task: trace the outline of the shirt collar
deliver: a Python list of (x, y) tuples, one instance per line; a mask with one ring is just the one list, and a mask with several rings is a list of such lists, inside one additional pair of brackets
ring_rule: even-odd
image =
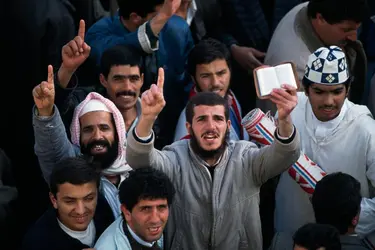
[(146, 247), (152, 247), (154, 245), (155, 241), (151, 243), (147, 242), (143, 240), (138, 236), (136, 234), (129, 226), (127, 223), (127, 227), (130, 233), (134, 239), (135, 240), (140, 244)]

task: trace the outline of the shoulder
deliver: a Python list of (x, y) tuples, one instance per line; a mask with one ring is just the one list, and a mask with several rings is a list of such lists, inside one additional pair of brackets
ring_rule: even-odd
[[(102, 30), (105, 28), (107, 29), (113, 26), (116, 22), (117, 21), (119, 21), (119, 17), (120, 16), (116, 15), (112, 17), (104, 17), (102, 18), (91, 26), (87, 32), (87, 34), (88, 38), (93, 37), (99, 32), (102, 33), (108, 31), (106, 30)], [(87, 39), (87, 37), (84, 38)]]
[(49, 239), (55, 238), (56, 234), (62, 232), (58, 226), (56, 218), (53, 213), (54, 212), (51, 208), (43, 214), (28, 230), (23, 239), (23, 246), (28, 246), (24, 249), (45, 249), (52, 246)]
[(96, 243), (94, 248), (97, 250), (112, 249), (131, 249), (130, 246), (129, 242), (126, 237), (122, 228), (123, 217), (120, 217), (109, 226), (103, 233), (99, 238)]
[(284, 232), (277, 232), (274, 237), (272, 241), (271, 245), (269, 249), (272, 250), (288, 250), (293, 248), (293, 238), (291, 234)]

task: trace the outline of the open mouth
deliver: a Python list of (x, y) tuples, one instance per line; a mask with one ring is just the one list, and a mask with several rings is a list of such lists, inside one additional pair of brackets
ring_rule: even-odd
[(149, 233), (152, 233), (150, 234), (156, 235), (160, 233), (161, 231), (161, 227), (149, 227), (148, 229)]
[(91, 153), (94, 154), (98, 154), (103, 153), (107, 151), (107, 147), (103, 145), (96, 145), (91, 148)]
[(210, 142), (211, 142), (218, 138), (218, 135), (214, 133), (206, 133), (208, 134), (204, 134), (202, 138), (207, 141)]
[(134, 96), (130, 95), (121, 95), (118, 97), (124, 100), (130, 100), (134, 98)]

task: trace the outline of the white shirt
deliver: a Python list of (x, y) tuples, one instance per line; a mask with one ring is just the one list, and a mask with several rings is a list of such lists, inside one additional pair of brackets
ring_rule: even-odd
[(143, 240), (134, 232), (133, 231), (129, 226), (127, 223), (127, 227), (130, 233), (134, 239), (135, 240), (140, 244), (146, 247), (152, 247), (154, 245), (155, 241), (151, 243), (147, 242)]
[(74, 231), (65, 226), (63, 223), (62, 224), (58, 218), (57, 220), (59, 225), (62, 230), (70, 236), (80, 241), (81, 243), (91, 247), (95, 246), (94, 245), (94, 244), (96, 233), (96, 229), (93, 221), (92, 219), (85, 231)]
[(197, 10), (197, 6), (195, 2), (195, 0), (192, 0), (192, 1), (187, 12), (187, 16), (186, 21), (190, 27), (192, 21), (194, 18)]

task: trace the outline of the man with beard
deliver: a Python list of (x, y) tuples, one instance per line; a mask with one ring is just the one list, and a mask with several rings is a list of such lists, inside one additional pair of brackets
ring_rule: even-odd
[[(345, 54), (338, 46), (321, 47), (310, 55), (305, 69), (305, 73), (302, 83), (306, 93), (298, 93), (298, 104), (291, 116), (300, 134), (302, 151), (307, 155), (327, 173), (342, 172), (351, 175), (361, 183), (361, 193), (364, 198), (361, 207), (362, 209), (359, 222), (356, 228), (357, 232), (364, 236), (374, 229), (373, 222), (374, 200), (367, 199), (373, 197), (373, 188), (375, 184), (375, 122), (366, 106), (357, 105), (346, 99), (351, 85), (351, 77)], [(292, 234), (300, 227), (309, 222), (314, 222), (314, 213), (310, 198), (290, 175), (286, 172), (281, 175), (276, 192), (275, 227), (277, 232), (287, 232)], [(367, 214), (362, 212), (368, 210)], [(369, 227), (365, 225), (373, 225)]]
[[(198, 92), (214, 92), (227, 99), (230, 107), (230, 115), (231, 125), (229, 134), (230, 140), (248, 140), (249, 138), (241, 123), (242, 117), (241, 107), (237, 99), (234, 94), (230, 89), (231, 72), (230, 53), (225, 45), (214, 39), (209, 38), (199, 42), (191, 51), (188, 58), (188, 71), (191, 76), (195, 86), (190, 93), (190, 98)], [(181, 112), (175, 133), (174, 141), (190, 138), (185, 126), (186, 122), (185, 116), (186, 108)]]
[(83, 154), (92, 158), (101, 164), (102, 171), (101, 184), (100, 190), (103, 194), (112, 210), (115, 219), (120, 215), (120, 204), (118, 198), (118, 186), (125, 178), (131, 169), (125, 159), (125, 127), (123, 118), (121, 114), (114, 104), (109, 100), (94, 92), (90, 93), (75, 109), (71, 126), (71, 143), (68, 138), (58, 110), (54, 103), (55, 92), (53, 79), (54, 79), (52, 66), (48, 66), (48, 80), (43, 82), (34, 88), (33, 95), (36, 108), (33, 111), (33, 123), (35, 139), (35, 152), (38, 158), (44, 178), (48, 182), (50, 174), (55, 164), (65, 158)]
[[(354, 76), (352, 87), (349, 93), (349, 99), (355, 103), (361, 103), (366, 80), (367, 59), (361, 42), (357, 40), (357, 31), (361, 24), (368, 16), (368, 7), (367, 0), (310, 0), (309, 2), (299, 4), (289, 12), (285, 16), (280, 22), (273, 35), (265, 57), (265, 64), (270, 65), (275, 65), (287, 61), (295, 62), (300, 82), (303, 78), (305, 68), (309, 55), (321, 47), (334, 45), (340, 47), (345, 51), (348, 61), (350, 73)], [(259, 100), (258, 106), (265, 112), (271, 109), (273, 113), (276, 111), (274, 105), (268, 101)]]
[(275, 89), (271, 95), (271, 100), (277, 104), (279, 113), (277, 130), (274, 143), (259, 150), (254, 143), (246, 141), (228, 141), (228, 135), (231, 123), (229, 119), (229, 109), (227, 100), (215, 93), (209, 92), (198, 93), (190, 99), (186, 109), (186, 126), (191, 136), (191, 140), (183, 140), (176, 142), (160, 151), (154, 148), (153, 144), (154, 138), (152, 127), (154, 121), (165, 105), (163, 94), (163, 69), (159, 69), (158, 83), (142, 94), (142, 113), (137, 127), (129, 132), (127, 150), (127, 159), (132, 168), (138, 168), (151, 166), (166, 173), (175, 185), (176, 193), (167, 227), (166, 244), (167, 249), (215, 249), (219, 250), (236, 249), (262, 249), (262, 238), (259, 214), (259, 190), (261, 185), (269, 179), (285, 170), (298, 159), (300, 153), (299, 136), (291, 122), (290, 113), (297, 104), (296, 90), (286, 85), (283, 89)]

